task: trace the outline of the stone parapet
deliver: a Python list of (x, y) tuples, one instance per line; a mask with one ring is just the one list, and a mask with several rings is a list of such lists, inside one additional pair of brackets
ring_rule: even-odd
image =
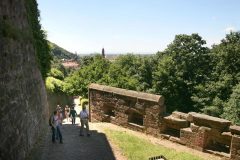
[(227, 120), (219, 118), (206, 115), (192, 112), (188, 114), (192, 116), (192, 122), (197, 125), (202, 126), (211, 127), (209, 128), (214, 128), (221, 131), (225, 131), (229, 130), (229, 128), (231, 124), (231, 122)]
[(204, 151), (225, 157), (230, 157), (233, 159), (239, 159), (240, 155), (240, 126), (231, 126), (231, 122), (227, 120), (193, 112), (185, 113), (175, 111), (171, 115), (167, 115), (163, 97), (159, 95), (155, 95), (133, 91), (95, 84), (91, 84), (89, 88), (90, 110), (91, 108), (92, 118), (96, 121), (110, 122), (115, 124), (121, 126), (158, 137), (167, 139), (173, 142), (181, 144), (200, 151)]
[(240, 136), (239, 135), (235, 135), (233, 136), (232, 136), (231, 151), (231, 159), (235, 160), (239, 160), (240, 158)]
[(162, 105), (164, 104), (164, 100), (163, 96), (140, 92), (129, 90), (113, 87), (112, 87), (93, 83), (89, 85), (89, 89), (92, 90), (96, 90), (104, 92), (108, 92), (109, 93), (121, 95), (123, 96), (135, 98), (147, 101), (156, 102), (160, 105)]
[(147, 133), (156, 136), (160, 134), (159, 130), (160, 120), (165, 114), (165, 110), (164, 99), (162, 96), (122, 89), (118, 88), (112, 87), (96, 84), (91, 84), (89, 87), (89, 93), (90, 105), (91, 113), (93, 121), (99, 121), (110, 122), (134, 130)]

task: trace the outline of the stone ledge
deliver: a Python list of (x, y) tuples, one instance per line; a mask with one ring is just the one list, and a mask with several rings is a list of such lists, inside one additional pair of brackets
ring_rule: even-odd
[(89, 85), (89, 89), (92, 89), (106, 92), (120, 95), (136, 98), (149, 101), (156, 102), (160, 105), (162, 105), (164, 104), (164, 100), (163, 96), (159, 95), (156, 95), (147, 93), (139, 92), (131, 90), (129, 90), (113, 87), (112, 87), (93, 83)]
[(128, 123), (128, 125), (136, 127), (143, 129), (145, 129), (145, 127), (134, 123)]
[(193, 112), (189, 113), (189, 114), (191, 118), (193, 123), (199, 126), (204, 126), (217, 129), (220, 131), (227, 131), (229, 127), (231, 124), (231, 122), (227, 120), (215, 117), (209, 116), (204, 114), (194, 113), (196, 112)]
[(230, 154), (228, 154), (223, 152), (219, 152), (207, 149), (205, 149), (204, 152), (212, 154), (218, 156), (222, 157), (223, 160), (225, 159), (225, 160), (230, 158)]
[(187, 120), (188, 114), (182, 112), (174, 111), (172, 114), (173, 117), (181, 119)]
[(233, 125), (235, 126), (230, 126), (230, 131), (233, 135), (234, 134), (240, 135), (240, 126), (239, 126)]
[[(186, 128), (189, 127), (189, 122), (187, 120), (176, 118), (172, 116), (168, 116), (163, 118), (165, 123), (166, 123), (167, 128), (168, 126), (172, 127), (176, 129)], [(172, 126), (174, 125), (175, 127)]]

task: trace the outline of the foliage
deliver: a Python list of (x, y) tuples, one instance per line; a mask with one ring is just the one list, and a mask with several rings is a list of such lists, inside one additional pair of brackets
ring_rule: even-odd
[(59, 70), (55, 68), (51, 68), (50, 73), (49, 71), (48, 76), (53, 77), (57, 79), (62, 80), (64, 79), (64, 74)]
[(80, 58), (81, 68), (77, 71), (73, 72), (70, 76), (65, 79), (64, 90), (68, 95), (82, 95), (87, 98), (88, 86), (92, 82), (121, 88), (163, 95), (167, 106), (167, 111), (171, 112), (175, 110), (186, 112), (193, 111), (202, 112), (206, 114), (218, 117), (225, 117), (235, 123), (239, 123), (239, 104), (237, 100), (239, 95), (240, 71), (240, 41), (240, 32), (230, 32), (218, 45), (214, 45), (211, 49), (206, 47), (206, 43), (199, 34), (184, 35), (177, 35), (173, 41), (163, 52), (159, 52), (155, 55), (151, 56), (144, 56), (129, 54), (120, 56), (111, 62), (104, 58), (100, 55), (84, 57)]
[(47, 74), (50, 69), (50, 67), (52, 56), (50, 55), (50, 51), (47, 40), (46, 41), (46, 36), (45, 32), (41, 29), (40, 20), (40, 16), (39, 11), (37, 7), (38, 6), (36, 0), (25, 0), (25, 1), (27, 12), (28, 21), (30, 25), (30, 31), (32, 32), (33, 36), (33, 42), (32, 42), (36, 50), (37, 56), (37, 61), (43, 78), (46, 78)]
[(234, 87), (233, 92), (230, 96), (230, 99), (224, 104), (223, 113), (221, 116), (223, 118), (225, 118), (231, 121), (236, 124), (240, 125), (240, 83), (238, 84)]
[(200, 160), (201, 158), (186, 152), (181, 152), (171, 149), (163, 147), (164, 146), (154, 144), (148, 141), (129, 134), (125, 132), (112, 130), (107, 129), (106, 132), (107, 136), (120, 148), (126, 158), (130, 160), (139, 160), (148, 159), (151, 157), (159, 156), (160, 155), (164, 155), (167, 159), (176, 160), (182, 159), (187, 160)]
[[(195, 105), (202, 109), (203, 112), (207, 114), (219, 117), (220, 116), (225, 117), (231, 117), (227, 111), (226, 107), (226, 102), (228, 105), (233, 104), (229, 102), (230, 95), (231, 96), (235, 86), (239, 83), (240, 77), (240, 61), (238, 57), (240, 57), (240, 32), (232, 32), (226, 35), (225, 39), (222, 40), (220, 44), (214, 45), (211, 50), (210, 57), (212, 61), (212, 65), (211, 69), (212, 71), (208, 78), (206, 82), (195, 87), (196, 91), (192, 97), (195, 102)], [(232, 112), (238, 112), (236, 109)], [(232, 121), (237, 122), (237, 119)], [(227, 108), (231, 108), (229, 105)], [(233, 119), (229, 118), (227, 119)]]
[(28, 30), (22, 30), (13, 25), (9, 19), (9, 17), (5, 15), (6, 16), (3, 16), (0, 20), (0, 37), (2, 37), (11, 38), (11, 39), (20, 41), (23, 40), (26, 42), (28, 41), (32, 41), (32, 36)]
[(141, 91), (146, 91), (151, 88), (152, 82), (152, 69), (151, 58), (138, 56), (131, 54), (126, 54), (128, 55), (123, 55), (118, 57), (111, 65), (109, 69), (109, 71), (106, 77), (103, 78), (106, 78), (102, 80), (105, 84), (116, 87), (134, 90)]
[(60, 80), (53, 77), (47, 77), (45, 81), (46, 87), (47, 90), (53, 93), (62, 93), (63, 91), (64, 82)]
[(79, 64), (80, 62), (81, 67), (83, 67), (89, 65), (93, 62), (94, 58), (93, 54), (92, 56), (86, 56), (80, 57)]
[(80, 101), (81, 106), (83, 106), (89, 103), (88, 99), (84, 98), (83, 97)]
[(73, 74), (66, 78), (66, 81), (65, 79), (66, 84), (64, 87), (64, 91), (70, 95), (82, 95), (83, 97), (87, 97), (88, 87), (89, 84), (92, 83), (96, 83), (100, 82), (103, 77), (104, 77), (108, 70), (110, 63), (109, 61), (103, 58), (99, 55), (95, 56), (92, 63), (86, 66), (84, 66), (79, 70), (73, 73)]
[(166, 103), (168, 107), (168, 111), (170, 112), (174, 110), (177, 110), (186, 112), (196, 110), (193, 106), (193, 101), (192, 103), (191, 96), (194, 91), (194, 86), (199, 84), (203, 82), (207, 77), (208, 73), (210, 73), (208, 62), (209, 56), (209, 49), (203, 46), (207, 43), (197, 34), (190, 35), (177, 35), (172, 43), (168, 46), (166, 50), (162, 52), (158, 52), (156, 56), (157, 61), (156, 67), (153, 73), (153, 88), (156, 93), (166, 96)]

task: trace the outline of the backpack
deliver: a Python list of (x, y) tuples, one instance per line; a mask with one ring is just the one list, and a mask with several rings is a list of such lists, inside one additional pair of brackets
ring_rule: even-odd
[(51, 115), (49, 119), (49, 126), (52, 126), (53, 116)]

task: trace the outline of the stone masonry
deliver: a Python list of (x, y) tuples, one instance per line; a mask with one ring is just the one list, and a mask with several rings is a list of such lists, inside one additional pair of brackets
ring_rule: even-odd
[(161, 124), (159, 121), (165, 112), (164, 100), (162, 96), (144, 93), (122, 89), (106, 86), (95, 84), (91, 84), (89, 87), (89, 95), (92, 121), (110, 122), (124, 127), (143, 132), (154, 135), (158, 135), (160, 131), (159, 130), (159, 124)]
[(170, 115), (166, 115), (166, 108), (164, 104), (164, 100), (163, 96), (144, 93), (96, 84), (91, 84), (89, 87), (89, 98), (92, 121), (109, 122), (134, 130), (142, 132), (166, 139), (189, 147), (194, 149), (219, 155), (229, 159), (240, 160), (240, 126), (232, 126), (230, 121), (206, 115), (193, 112), (188, 113), (174, 112)]
[(0, 160), (20, 160), (25, 159), (40, 135), (44, 130), (47, 125), (46, 120), (47, 122), (48, 113), (47, 98), (43, 81), (37, 65), (35, 49), (34, 49), (31, 38), (30, 28), (27, 17), (25, 5), (26, 1), (24, 0), (0, 0), (0, 143)]

